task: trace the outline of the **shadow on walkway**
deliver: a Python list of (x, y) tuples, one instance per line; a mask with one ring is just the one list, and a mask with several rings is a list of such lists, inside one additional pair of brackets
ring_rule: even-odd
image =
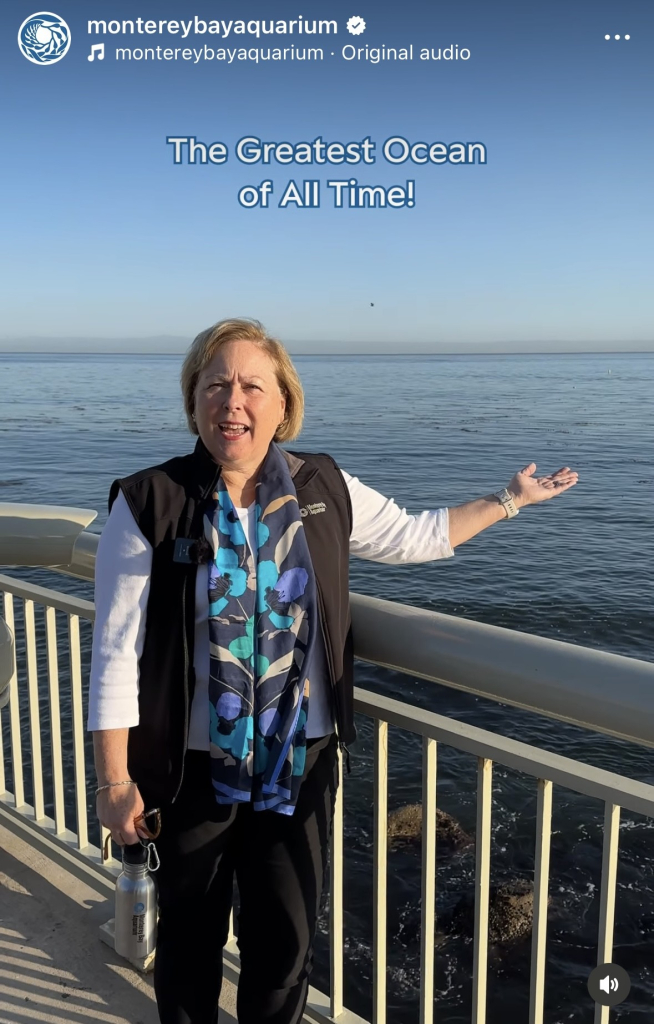
[[(46, 1022), (67, 1024), (159, 1024), (150, 975), (143, 976), (128, 966), (110, 948), (100, 941), (98, 927), (113, 915), (111, 892), (104, 883), (95, 883), (91, 876), (85, 880), (67, 869), (64, 863), (51, 860), (11, 830), (0, 825), (0, 1024), (40, 1024)], [(225, 982), (224, 1002), (226, 1007), (220, 1014), (221, 1024), (236, 1024), (233, 1014), (234, 986)]]

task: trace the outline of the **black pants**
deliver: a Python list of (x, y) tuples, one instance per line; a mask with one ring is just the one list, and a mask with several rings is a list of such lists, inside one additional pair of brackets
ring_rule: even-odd
[(210, 778), (209, 753), (191, 751), (187, 755), (182, 789), (173, 805), (162, 808), (162, 830), (156, 846), (162, 863), (156, 875), (160, 912), (154, 981), (161, 1024), (217, 1024), (222, 975), (222, 949), (227, 940), (234, 876), (239, 890), (238, 942), (241, 966), (236, 1009), (240, 1024), (296, 1024), (301, 1020), (307, 998), (313, 944), (323, 884), (337, 783), (337, 744), (334, 736), (308, 742), (306, 769), (295, 811), (291, 817), (270, 811), (253, 811), (251, 805), (221, 806), (216, 803)]

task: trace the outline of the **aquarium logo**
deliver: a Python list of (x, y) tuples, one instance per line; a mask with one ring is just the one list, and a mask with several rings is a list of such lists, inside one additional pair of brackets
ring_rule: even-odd
[(71, 31), (66, 22), (58, 15), (48, 12), (38, 12), (28, 17), (22, 24), (18, 32), (18, 43), (23, 56), (33, 63), (43, 65), (56, 63), (65, 56), (70, 46), (71, 38)]

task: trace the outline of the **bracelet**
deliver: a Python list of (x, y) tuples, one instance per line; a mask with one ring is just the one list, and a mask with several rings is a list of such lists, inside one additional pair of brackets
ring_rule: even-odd
[(117, 786), (136, 785), (136, 783), (132, 780), (123, 780), (125, 781), (112, 782), (99, 787), (95, 791), (96, 796), (101, 792)]

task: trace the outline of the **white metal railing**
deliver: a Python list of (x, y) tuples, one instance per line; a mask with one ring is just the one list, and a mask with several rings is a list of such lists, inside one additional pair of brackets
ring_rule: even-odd
[(355, 655), (362, 660), (439, 683), (454, 688), (643, 745), (654, 747), (654, 715), (652, 711), (652, 690), (654, 686), (654, 663), (604, 652), (368, 596), (351, 594)]
[[(420, 1022), (430, 1024), (434, 1019), (434, 950), (436, 883), (437, 750), (439, 743), (471, 755), (477, 760), (477, 812), (475, 868), (474, 965), (472, 981), (472, 1023), (486, 1024), (493, 765), (499, 764), (532, 778), (537, 799), (529, 1024), (543, 1024), (552, 800), (555, 785), (603, 802), (604, 828), (597, 963), (612, 961), (621, 808), (654, 818), (654, 787), (356, 687), (355, 711), (372, 719), (374, 728), (373, 925), (373, 1023), (387, 1022), (387, 827), (389, 726), (408, 731), (422, 738), (422, 813)], [(13, 816), (111, 878), (119, 867), (114, 860), (103, 864), (100, 848), (88, 842), (80, 620), (94, 621), (93, 603), (2, 575), (0, 589), (4, 596), (4, 617), (13, 632), (16, 626), (15, 601), (23, 602), (24, 638), (20, 657), (25, 669), (19, 678), (14, 657), (9, 707), (0, 712), (0, 815)], [(485, 695), (503, 686), (502, 700), (518, 704), (515, 664), (521, 664), (521, 647), (534, 643), (539, 652), (540, 709), (550, 699), (546, 712), (582, 724), (561, 701), (561, 692), (569, 683), (575, 694), (592, 688), (588, 665), (606, 671), (614, 684), (620, 679), (620, 696), (633, 711), (644, 687), (654, 683), (654, 665), (595, 652), (421, 611), (352, 594), (357, 656)], [(344, 1007), (343, 788), (339, 786), (331, 845), (330, 938), (331, 986), (329, 996), (312, 989), (306, 1017), (322, 1024), (329, 1021), (353, 1024), (361, 1019)], [(67, 617), (66, 681), (72, 725), (72, 770), (66, 776), (61, 732), (62, 710), (56, 613)], [(41, 671), (46, 674), (50, 716), (48, 740), (52, 764), (53, 814), (45, 815), (39, 685)], [(25, 803), (20, 700), (28, 704), (32, 802)], [(608, 705), (600, 672), (600, 697), (591, 712), (597, 728), (624, 736), (628, 717), (623, 714), (617, 726), (603, 719)], [(513, 668), (500, 676), (483, 658), (493, 646)], [(73, 790), (77, 831), (65, 827), (65, 793)], [(44, 608), (45, 651), (38, 651), (35, 606)], [(654, 732), (641, 711), (635, 741), (648, 744)], [(412, 653), (400, 657), (389, 636), (401, 620), (402, 649)], [(236, 947), (231, 940), (226, 951), (226, 963), (237, 969)], [(595, 1024), (608, 1023), (610, 1009), (596, 1006)], [(521, 706), (531, 706), (530, 678), (526, 678)], [(9, 750), (2, 747), (2, 728), (8, 716)], [(469, 673), (486, 670), (484, 687)], [(8, 790), (5, 768), (9, 762), (13, 781)]]
[[(86, 783), (85, 730), (80, 638), (80, 620), (94, 622), (93, 602), (0, 575), (0, 590), (4, 598), (4, 619), (15, 636), (17, 623), (15, 601), (22, 602), (24, 638), (25, 679), (19, 681), (17, 670), (17, 650), (14, 644), (9, 706), (0, 715), (0, 809), (9, 810), (35, 825), (45, 835), (99, 867), (103, 867), (100, 847), (89, 844), (87, 812), (89, 798)], [(45, 637), (45, 663), (42, 667), (47, 679), (49, 718), (48, 740), (52, 770), (53, 815), (45, 815), (42, 745), (43, 735), (40, 700), (35, 606), (43, 608)], [(57, 611), (66, 617), (66, 659), (68, 698), (67, 702), (72, 729), (73, 778), (65, 776), (62, 737), (62, 714), (60, 684), (60, 644), (57, 632)], [(26, 803), (20, 702), (21, 687), (27, 689), (32, 802)], [(3, 716), (8, 710), (12, 790), (6, 788)], [(73, 789), (76, 829), (67, 828), (65, 817), (65, 793)], [(118, 865), (115, 861), (107, 866), (106, 874), (115, 875)]]
[[(433, 944), (434, 874), (436, 839), (435, 816), (436, 800), (436, 742), (473, 754), (478, 763), (473, 992), (473, 1024), (484, 1024), (486, 1013), (488, 902), (490, 886), (491, 808), (492, 765), (499, 764), (533, 777), (538, 796), (534, 884), (534, 916), (529, 1024), (543, 1024), (543, 1014), (552, 793), (553, 783), (603, 802), (605, 818), (597, 963), (612, 962), (620, 808), (654, 817), (654, 787), (448, 718), (383, 696), (356, 689), (355, 709), (375, 719), (378, 736), (388, 724), (423, 736), (423, 838), (421, 1000), (421, 1021), (431, 1021), (433, 1004)], [(383, 872), (386, 862), (386, 829), (385, 810), (378, 810), (374, 833), (374, 854), (376, 878)], [(386, 746), (378, 743), (375, 754), (375, 776), (385, 772)], [(373, 911), (377, 929), (383, 927), (385, 909), (375, 900)], [(609, 1019), (609, 1008), (597, 1006), (594, 1024), (605, 1024)], [(385, 976), (386, 958), (375, 965), (375, 978)], [(373, 1018), (375, 1024), (387, 1020), (383, 1012)], [(375, 953), (383, 956), (383, 944), (378, 944)]]

